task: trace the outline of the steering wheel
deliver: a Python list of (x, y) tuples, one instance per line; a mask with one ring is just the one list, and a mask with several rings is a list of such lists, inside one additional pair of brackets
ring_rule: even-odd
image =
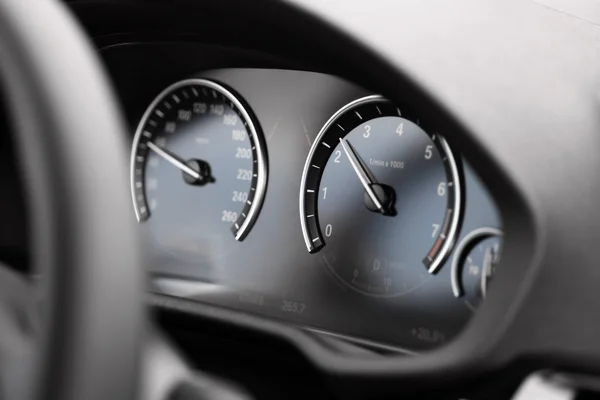
[(52, 399), (163, 399), (170, 395), (193, 399), (220, 396), (233, 389), (192, 373), (180, 356), (150, 324), (143, 305), (144, 279), (135, 221), (132, 217), (128, 190), (124, 127), (116, 100), (91, 46), (74, 20), (59, 2), (7, 0), (0, 3), (0, 71), (14, 130), (32, 219), (31, 227), (36, 271), (43, 274), (43, 324), (38, 324), (37, 307), (33, 299), (37, 297), (31, 285), (5, 268), (0, 268), (0, 398), (7, 399), (47, 398)]
[[(144, 309), (144, 273), (128, 191), (124, 126), (110, 86), (86, 37), (61, 4), (53, 1), (3, 0), (0, 4), (0, 70), (19, 151), (32, 219), (31, 228), (36, 269), (43, 274), (42, 323), (38, 324), (31, 285), (1, 267), (0, 284), (0, 389), (4, 399), (122, 399), (207, 398), (213, 396), (244, 396), (234, 388), (194, 372), (152, 324)], [(593, 293), (600, 271), (582, 258), (568, 272), (578, 274), (579, 296), (569, 296), (574, 281), (567, 278), (563, 263), (577, 249), (559, 244), (558, 226), (576, 228), (578, 219), (570, 222), (540, 199), (549, 194), (543, 185), (523, 186), (535, 177), (530, 173), (513, 180), (517, 168), (505, 171), (488, 161), (489, 176), (503, 176), (494, 193), (515, 184), (522, 189), (523, 196), (504, 206), (538, 211), (505, 221), (505, 271), (499, 274), (489, 298), (461, 337), (442, 349), (413, 358), (401, 357), (351, 360), (324, 350), (316, 341), (294, 329), (272, 325), (272, 333), (293, 343), (338, 385), (352, 380), (368, 391), (377, 386), (379, 393), (408, 392), (428, 396), (443, 388), (453, 388), (509, 368), (516, 359), (533, 356), (535, 368), (558, 367), (588, 373), (600, 372), (600, 350), (589, 347), (600, 329), (598, 321), (583, 329), (575, 329), (577, 321), (600, 316), (600, 301), (587, 302), (584, 294)], [(549, 311), (547, 307), (557, 295), (565, 298), (560, 307)], [(593, 238), (579, 238), (579, 251), (594, 243)], [(599, 183), (590, 183), (588, 194), (600, 193)], [(465, 150), (482, 150), (472, 141), (465, 141)], [(385, 74), (400, 74), (389, 64)], [(588, 166), (600, 168), (597, 160)], [(565, 171), (557, 178), (568, 179)], [(533, 255), (523, 249), (535, 248)]]

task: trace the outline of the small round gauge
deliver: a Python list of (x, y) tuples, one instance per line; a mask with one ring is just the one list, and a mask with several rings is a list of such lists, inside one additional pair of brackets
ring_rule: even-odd
[(451, 273), (453, 294), (458, 298), (463, 298), (470, 309), (476, 309), (485, 297), (489, 283), (494, 274), (495, 268), (499, 261), (502, 241), (502, 231), (495, 228), (481, 228), (471, 232), (463, 238), (457, 246), (455, 256), (453, 260)]
[(429, 131), (423, 121), (415, 114), (399, 107), (379, 96), (368, 96), (348, 104), (332, 116), (319, 133), (311, 148), (303, 173), (300, 196), (300, 216), (306, 247), (310, 253), (319, 252), (330, 269), (345, 285), (361, 293), (373, 296), (396, 296), (408, 293), (425, 281), (429, 273), (437, 272), (451, 251), (460, 222), (461, 210), (461, 175), (456, 161), (446, 141), (436, 131)]
[[(259, 213), (265, 192), (267, 180), (267, 157), (263, 137), (251, 111), (232, 90), (219, 83), (203, 79), (188, 79), (171, 85), (158, 95), (142, 117), (135, 135), (131, 157), (131, 182), (134, 207), (137, 219), (148, 227), (157, 241), (175, 252), (199, 253), (215, 244), (207, 243), (216, 236), (220, 238), (228, 236), (240, 241), (248, 234)], [(200, 244), (204, 240), (207, 246)]]

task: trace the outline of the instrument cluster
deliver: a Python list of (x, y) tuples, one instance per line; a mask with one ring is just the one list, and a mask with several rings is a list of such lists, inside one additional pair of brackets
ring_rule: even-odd
[(454, 136), (430, 116), (414, 112), (409, 98), (398, 104), (334, 76), (310, 72), (272, 69), (220, 69), (182, 77), (159, 92), (138, 121), (131, 150), (131, 188), (134, 212), (138, 218), (155, 291), (259, 314), (311, 329), (408, 351), (421, 351), (441, 345), (459, 332), (490, 289), (502, 246), (502, 227), (498, 211), (490, 195), (461, 154), (458, 146), (449, 140)]

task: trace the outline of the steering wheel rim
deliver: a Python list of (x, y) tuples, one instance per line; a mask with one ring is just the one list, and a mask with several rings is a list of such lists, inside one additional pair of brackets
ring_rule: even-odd
[(83, 33), (61, 4), (53, 1), (31, 1), (7, 0), (0, 3), (0, 69), (14, 131), (29, 202), (34, 267), (45, 275), (45, 311), (49, 322), (39, 341), (38, 367), (29, 378), (35, 383), (31, 393), (34, 398), (79, 399), (133, 398), (138, 391), (138, 371), (141, 346), (139, 338), (145, 322), (143, 307), (143, 278), (135, 222), (132, 218), (127, 190), (127, 170), (123, 123), (107, 80), (101, 70), (99, 62)]

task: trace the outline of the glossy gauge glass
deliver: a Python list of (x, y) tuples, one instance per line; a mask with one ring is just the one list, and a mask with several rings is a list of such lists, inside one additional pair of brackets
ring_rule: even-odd
[(354, 101), (342, 108), (325, 124), (312, 145), (303, 173), (300, 196), (300, 216), (305, 243), (309, 253), (319, 252), (334, 275), (350, 288), (371, 296), (396, 296), (408, 293), (424, 282), (428, 274), (437, 272), (451, 251), (460, 222), (461, 212), (461, 175), (454, 156), (445, 140), (436, 131), (428, 131), (426, 124), (410, 111), (399, 107), (379, 96), (371, 96)]
[(267, 156), (263, 136), (251, 111), (233, 90), (213, 81), (202, 79), (189, 79), (172, 84), (156, 97), (143, 116), (136, 131), (131, 156), (131, 187), (135, 212), (139, 222), (146, 224), (158, 242), (172, 252), (199, 258), (206, 249), (227, 246), (226, 235), (240, 241), (248, 235), (260, 211), (267, 185)]
[(500, 257), (503, 233), (500, 229), (487, 227), (477, 229), (466, 235), (458, 244), (456, 250), (452, 265), (451, 277), (452, 279), (452, 289), (455, 297), (463, 299), (468, 307), (473, 310), (477, 308), (485, 297), (490, 282), (495, 272), (496, 266), (500, 262)]

